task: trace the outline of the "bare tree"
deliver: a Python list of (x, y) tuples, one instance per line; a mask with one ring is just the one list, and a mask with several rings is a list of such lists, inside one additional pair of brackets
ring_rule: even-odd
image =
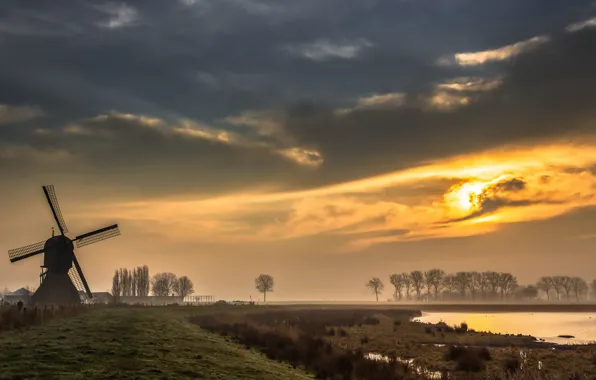
[(261, 274), (260, 276), (255, 279), (255, 286), (258, 291), (264, 295), (264, 302), (266, 302), (266, 296), (268, 292), (273, 292), (274, 286), (274, 281), (273, 277), (267, 274)]
[(570, 297), (573, 286), (571, 277), (569, 276), (560, 276), (561, 285), (568, 301), (570, 300)]
[(557, 300), (560, 300), (560, 296), (563, 291), (563, 286), (565, 281), (565, 277), (563, 276), (553, 276), (552, 279), (552, 286), (554, 291), (555, 291), (557, 298)]
[(113, 276), (112, 283), (112, 287), (111, 294), (113, 298), (114, 302), (118, 303), (118, 300), (122, 294), (122, 289), (120, 279), (119, 271), (117, 270), (116, 270)]
[(586, 281), (579, 277), (572, 277), (570, 280), (571, 287), (576, 297), (576, 299), (579, 303), (581, 297), (588, 292), (588, 285)]
[(396, 300), (402, 300), (402, 292), (405, 285), (404, 283), (404, 279), (402, 274), (393, 274), (389, 276), (391, 284), (393, 285), (395, 289), (394, 298)]
[(425, 272), (425, 278), (429, 292), (429, 296), (431, 292), (431, 287), (434, 291), (435, 299), (438, 299), (442, 284), (443, 284), (443, 280), (445, 276), (445, 272), (440, 269), (432, 269)]
[(424, 283), (424, 276), (422, 272), (420, 271), (412, 271), (409, 276), (413, 287), (416, 293), (417, 297), (417, 298), (420, 302), (421, 299), (421, 295)]
[(486, 282), (483, 278), (482, 273), (476, 272), (468, 272), (470, 277), (469, 286), (470, 293), (472, 300), (476, 300), (476, 292), (480, 292), (483, 298), (485, 297), (486, 289)]
[(471, 294), (472, 292), (471, 288), (472, 276), (470, 272), (457, 272), (453, 278), (455, 286), (459, 293), (462, 299), (464, 299), (466, 295), (466, 290), (470, 288)]
[(168, 296), (172, 294), (174, 285), (177, 279), (173, 273), (162, 272), (164, 273), (159, 273), (155, 274), (151, 280), (151, 284), (152, 292), (157, 296)]
[(595, 299), (596, 299), (596, 279), (594, 279), (591, 283), (590, 287), (591, 287), (592, 294), (592, 298)]
[(506, 295), (510, 294), (516, 289), (518, 285), (516, 277), (510, 273), (506, 273), (502, 272), (503, 273), (499, 273), (499, 286), (501, 295), (501, 299), (505, 299)]
[(444, 278), (442, 282), (442, 287), (448, 291), (450, 298), (452, 294), (453, 293), (458, 291), (457, 283), (455, 278), (456, 276), (452, 274), (447, 274)]
[(139, 284), (140, 295), (143, 296), (147, 296), (149, 295), (150, 287), (150, 280), (149, 269), (147, 265), (144, 265), (141, 269), (142, 279), (141, 284)]
[(492, 271), (488, 271), (483, 273), (485, 281), (486, 281), (488, 286), (488, 290), (495, 299), (498, 293), (500, 282), (500, 277), (499, 273)]
[(173, 286), (173, 292), (178, 296), (183, 298), (189, 295), (194, 293), (194, 285), (192, 281), (186, 276), (183, 276), (179, 278), (175, 282)]
[(404, 272), (404, 273), (401, 274), (404, 286), (405, 292), (405, 299), (408, 300), (410, 299), (410, 294), (412, 286), (412, 282), (409, 274)]
[(375, 277), (376, 278), (371, 279), (366, 285), (366, 287), (370, 289), (375, 295), (376, 296), (376, 300), (378, 303), (378, 298), (379, 296), (382, 292), (384, 288), (384, 284), (383, 283), (380, 279)]
[(550, 301), (550, 292), (553, 288), (553, 281), (552, 277), (546, 276), (542, 276), (539, 280), (536, 285), (538, 289), (542, 291), (546, 294), (547, 298), (547, 301)]

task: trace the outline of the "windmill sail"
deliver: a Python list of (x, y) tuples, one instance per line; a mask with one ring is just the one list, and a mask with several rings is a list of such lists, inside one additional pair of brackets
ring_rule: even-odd
[(120, 235), (120, 232), (117, 224), (116, 224), (100, 229), (81, 235), (77, 236), (74, 240), (78, 248), (91, 244)]
[(44, 252), (45, 241), (40, 242), (36, 243), (30, 245), (8, 251), (10, 262), (15, 262), (26, 258), (31, 257)]
[(68, 232), (66, 225), (61, 212), (53, 185), (43, 186), (43, 190), (50, 207), (55, 220), (62, 234), (63, 235)]

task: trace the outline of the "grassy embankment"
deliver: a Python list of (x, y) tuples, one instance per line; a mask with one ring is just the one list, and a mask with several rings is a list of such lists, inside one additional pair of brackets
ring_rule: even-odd
[(221, 337), (206, 332), (187, 322), (184, 317), (188, 310), (164, 308), (108, 308), (68, 318), (55, 319), (46, 324), (25, 329), (0, 333), (0, 379), (32, 379), (36, 378), (53, 379), (88, 379), (103, 378), (126, 379), (181, 379), (185, 378), (218, 379), (260, 379), (265, 380), (306, 379), (313, 378), (304, 372), (292, 368), (287, 365), (266, 359), (263, 355), (234, 344)]
[[(481, 378), (486, 379), (486, 372), (502, 373), (507, 364), (519, 367), (519, 348), (530, 347), (527, 366), (536, 369), (538, 360), (543, 361), (545, 378), (558, 379), (560, 374), (570, 375), (576, 373), (595, 374), (591, 377), (581, 376), (576, 379), (596, 378), (596, 349), (591, 347), (554, 351), (547, 346), (536, 346), (529, 337), (457, 331), (447, 326), (419, 324), (408, 321), (413, 311), (380, 308), (316, 307), (259, 307), (200, 308), (190, 307), (143, 308), (139, 307), (107, 308), (65, 318), (60, 313), (51, 320), (30, 328), (0, 333), (0, 378), (141, 378), (266, 379), (307, 379), (313, 376), (245, 348), (250, 347), (263, 351), (272, 359), (290, 358), (299, 367), (307, 367), (310, 372), (326, 366), (334, 370), (360, 370), (369, 374), (390, 371), (398, 379), (418, 377), (400, 367), (372, 367), (353, 352), (377, 352), (391, 357), (414, 358), (416, 363), (430, 369), (448, 371), (454, 376), (461, 361), (446, 357), (458, 352), (434, 344), (490, 347), (490, 358), (481, 363)], [(217, 333), (226, 330), (227, 338), (209, 333), (190, 324), (186, 318), (199, 315), (194, 322)], [(238, 345), (230, 342), (231, 337), (245, 334)]]

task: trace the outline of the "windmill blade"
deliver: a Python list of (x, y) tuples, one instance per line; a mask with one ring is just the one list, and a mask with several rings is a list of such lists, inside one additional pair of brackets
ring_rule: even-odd
[(78, 248), (103, 240), (121, 235), (117, 224), (109, 226), (81, 235), (77, 236), (74, 240)]
[(62, 235), (69, 232), (63, 219), (53, 185), (49, 185), (47, 186), (43, 186), (43, 190), (49, 204), (55, 220), (60, 230)]
[(30, 257), (37, 255), (44, 252), (45, 241), (44, 241), (33, 244), (20, 248), (9, 250), (8, 253), (10, 262), (15, 262)]
[(69, 270), (69, 275), (75, 286), (79, 291), (84, 291), (89, 299), (93, 298), (89, 287), (81, 268), (75, 255), (73, 253), (73, 263), (75, 267)]

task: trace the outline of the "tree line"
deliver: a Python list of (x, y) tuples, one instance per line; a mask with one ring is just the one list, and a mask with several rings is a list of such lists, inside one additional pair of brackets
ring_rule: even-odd
[(175, 274), (167, 272), (158, 273), (150, 277), (148, 265), (144, 265), (133, 269), (122, 268), (115, 270), (112, 281), (112, 288), (111, 293), (113, 297), (130, 296), (137, 296), (141, 297), (149, 295), (150, 291), (156, 296), (168, 296), (175, 295), (181, 297), (185, 297), (194, 293), (194, 283), (186, 276), (177, 277)]
[[(389, 282), (393, 287), (393, 299), (397, 301), (408, 300), (472, 300), (533, 300), (538, 299), (540, 295), (544, 294), (547, 300), (574, 300), (579, 301), (589, 298), (590, 288), (593, 296), (596, 300), (596, 279), (589, 285), (585, 280), (579, 277), (565, 276), (542, 276), (537, 283), (532, 285), (520, 286), (516, 277), (512, 273), (491, 271), (479, 272), (467, 272), (447, 273), (440, 269), (431, 269), (426, 271), (415, 270), (410, 272), (398, 273), (389, 275)], [(366, 286), (376, 297), (377, 302), (386, 287), (380, 278), (376, 277), (367, 282)]]

